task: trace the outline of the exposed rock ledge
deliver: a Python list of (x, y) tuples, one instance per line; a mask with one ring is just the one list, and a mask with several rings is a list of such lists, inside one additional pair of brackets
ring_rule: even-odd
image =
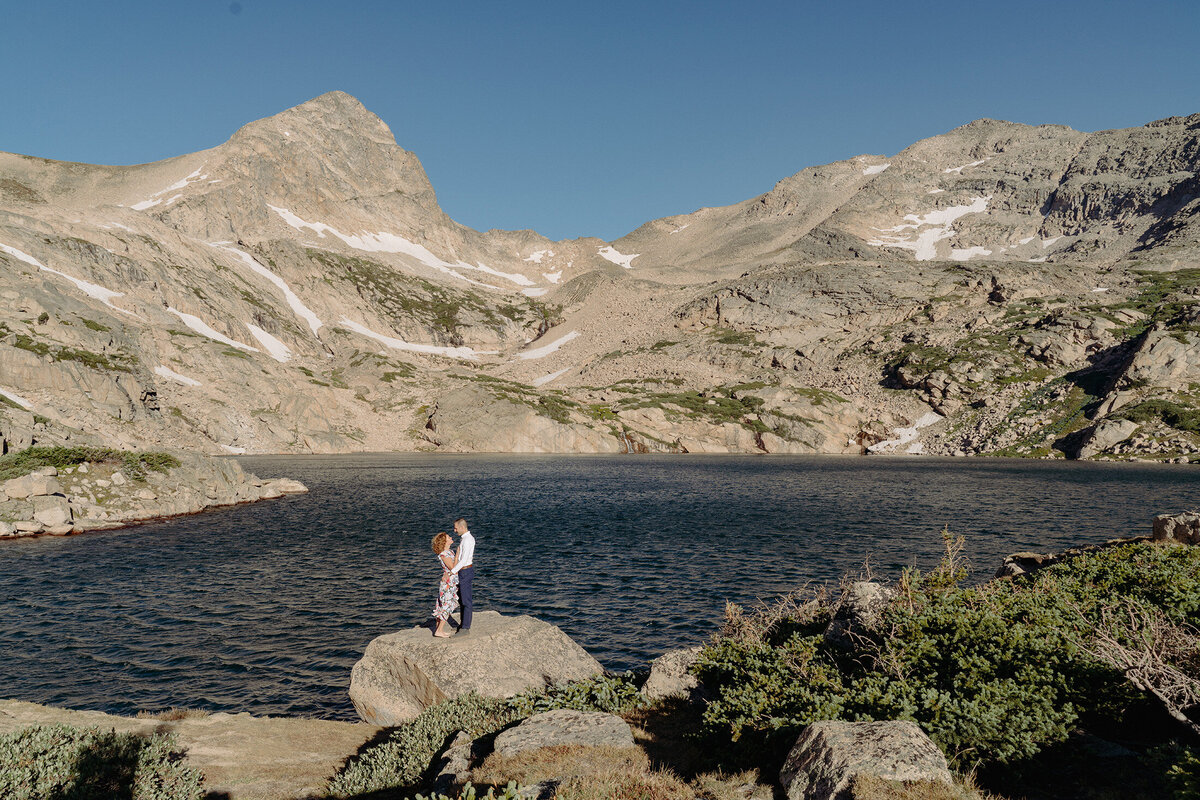
[(26, 475), (0, 483), (0, 538), (68, 534), (121, 527), (145, 521), (192, 514), (211, 508), (270, 499), (309, 491), (302, 483), (289, 479), (264, 480), (244, 471), (235, 460), (191, 454), (175, 453), (181, 464), (164, 473), (150, 470), (142, 481), (126, 476), (118, 463), (90, 462), (67, 468), (42, 467)]
[(186, 752), (187, 763), (203, 771), (209, 795), (242, 799), (323, 797), (325, 784), (346, 759), (379, 733), (379, 728), (367, 724), (314, 719), (258, 717), (245, 713), (221, 713), (189, 715), (182, 719), (121, 717), (96, 711), (69, 710), (15, 700), (0, 700), (0, 735), (35, 725), (63, 724), (80, 727), (97, 727), (147, 735), (156, 731), (173, 732)]
[(533, 688), (591, 677), (604, 671), (599, 663), (557, 627), (526, 615), (507, 617), (493, 611), (481, 611), (474, 614), (470, 637), (433, 638), (430, 628), (422, 626), (378, 637), (368, 644), (362, 659), (354, 665), (351, 676), (350, 696), (361, 719), (374, 724), (393, 726), (413, 718), (430, 705), (473, 691), (485, 696), (505, 698)]

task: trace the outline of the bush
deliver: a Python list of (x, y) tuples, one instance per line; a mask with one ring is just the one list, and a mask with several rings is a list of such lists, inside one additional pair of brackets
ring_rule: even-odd
[(182, 463), (175, 456), (161, 452), (136, 452), (116, 450), (111, 448), (79, 446), (74, 447), (52, 446), (36, 446), (0, 457), (0, 481), (25, 475), (41, 467), (51, 466), (62, 469), (84, 463), (119, 463), (130, 479), (141, 481), (146, 478), (148, 470), (166, 473)]
[(417, 793), (412, 800), (478, 800), (516, 800), (520, 795), (520, 787), (514, 782), (510, 782), (497, 796), (493, 788), (489, 788), (486, 794), (481, 797), (477, 795), (475, 787), (469, 784), (463, 788), (459, 794), (453, 797), (438, 793), (427, 796)]
[(631, 673), (615, 676), (599, 676), (587, 680), (559, 685), (544, 691), (529, 691), (508, 700), (481, 697), (473, 692), (438, 704), (427, 709), (414, 719), (396, 728), (385, 741), (365, 751), (349, 763), (330, 781), (327, 790), (332, 796), (343, 797), (388, 789), (416, 789), (420, 786), (434, 758), (454, 733), (465, 730), (473, 739), (492, 734), (511, 724), (541, 712), (561, 708), (619, 713), (636, 707), (641, 701)]
[(198, 800), (204, 796), (202, 775), (198, 770), (184, 766), (173, 736), (156, 734), (146, 738), (129, 733), (54, 725), (32, 727), (0, 737), (0, 796), (10, 800), (41, 800), (60, 797), (102, 800), (115, 797), (127, 797), (133, 800)]
[(395, 729), (384, 742), (365, 751), (349, 763), (330, 781), (327, 791), (335, 797), (347, 797), (388, 789), (412, 789), (418, 787), (432, 761), (451, 735), (461, 730), (476, 738), (499, 730), (522, 716), (505, 700), (487, 698), (471, 693), (438, 704), (427, 709), (414, 719)]
[(795, 613), (782, 615), (751, 636), (741, 622), (706, 646), (696, 667), (704, 686), (716, 695), (703, 716), (708, 733), (739, 745), (730, 755), (744, 763), (778, 762), (804, 726), (819, 719), (868, 720), (915, 720), (959, 767), (1014, 763), (1062, 740), (1081, 722), (1112, 722), (1142, 698), (1120, 673), (1091, 656), (1088, 637), (1118, 608), (1156, 609), (1178, 624), (1200, 622), (1200, 548), (1164, 547), (1144, 542), (1092, 552), (1021, 579), (962, 586), (963, 571), (950, 562), (926, 576), (912, 571), (902, 576), (899, 595), (885, 611), (878, 631), (860, 638), (848, 653), (827, 642), (822, 631), (829, 614), (786, 599)]
[(627, 672), (619, 675), (602, 675), (589, 679), (554, 686), (542, 691), (527, 692), (512, 698), (509, 702), (523, 717), (555, 709), (570, 709), (621, 714), (640, 706), (643, 701), (632, 673)]

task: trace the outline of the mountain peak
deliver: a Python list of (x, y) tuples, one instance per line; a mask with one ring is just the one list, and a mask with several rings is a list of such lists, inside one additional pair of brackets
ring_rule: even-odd
[(370, 111), (356, 98), (345, 92), (334, 90), (274, 115), (245, 125), (232, 136), (230, 141), (263, 137), (322, 141), (331, 137), (360, 136), (381, 144), (395, 145), (396, 141), (389, 127), (376, 115)]

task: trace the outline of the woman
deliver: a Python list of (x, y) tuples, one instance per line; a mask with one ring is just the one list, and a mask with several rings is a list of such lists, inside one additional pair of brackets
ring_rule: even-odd
[(449, 638), (452, 634), (447, 623), (450, 616), (458, 607), (458, 576), (451, 571), (455, 565), (456, 557), (451, 548), (452, 538), (444, 532), (440, 532), (432, 539), (432, 547), (440, 562), (443, 570), (438, 596), (433, 615), (438, 621), (433, 635), (440, 638)]

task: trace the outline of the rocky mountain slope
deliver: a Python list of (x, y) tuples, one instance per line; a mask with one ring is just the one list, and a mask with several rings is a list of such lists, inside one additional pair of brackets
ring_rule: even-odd
[(745, 203), (651, 221), (620, 240), (551, 241), (531, 231), (473, 231), (445, 215), (416, 156), (398, 147), (388, 127), (350, 96), (335, 92), (242, 128), (219, 147), (153, 164), (109, 168), (0, 153), (0, 394), (0, 448), (84, 438), (122, 447), (175, 446), (209, 453), (409, 450), (575, 452), (903, 452), (1180, 458), (1200, 450), (1200, 115), (1161, 120), (1140, 128), (1092, 133), (981, 120), (911, 146), (893, 157), (863, 156), (804, 170)]

